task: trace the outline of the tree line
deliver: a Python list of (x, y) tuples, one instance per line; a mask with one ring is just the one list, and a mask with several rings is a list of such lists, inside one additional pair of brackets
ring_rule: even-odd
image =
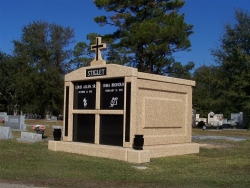
[(249, 97), (250, 87), (249, 81), (250, 75), (249, 67), (250, 63), (250, 15), (241, 9), (235, 9), (236, 22), (233, 26), (229, 23), (224, 26), (224, 33), (219, 40), (219, 45), (211, 50), (216, 63), (210, 66), (204, 65), (194, 70), (194, 62), (182, 63), (175, 60), (174, 56), (175, 52), (190, 50), (191, 46), (189, 36), (193, 34), (193, 25), (184, 22), (184, 14), (179, 14), (179, 9), (183, 7), (185, 2), (178, 0), (159, 0), (125, 1), (118, 3), (111, 0), (104, 1), (100, 0), (94, 0), (95, 5), (100, 9), (104, 9), (111, 16), (98, 16), (93, 20), (101, 26), (114, 26), (118, 29), (110, 34), (102, 35), (95, 33), (90, 33), (86, 37), (89, 42), (78, 42), (72, 50), (70, 45), (75, 44), (74, 37), (74, 30), (57, 24), (44, 21), (35, 21), (23, 27), (21, 39), (13, 41), (14, 49), (11, 55), (0, 52), (0, 111), (6, 111), (10, 114), (15, 113), (30, 113), (43, 115), (48, 114), (58, 115), (63, 112), (64, 75), (83, 66), (88, 66), (94, 57), (94, 52), (90, 50), (90, 45), (95, 43), (95, 38), (101, 35), (103, 43), (107, 43), (107, 48), (102, 55), (107, 62), (134, 67), (143, 72), (187, 79), (196, 80), (196, 85), (193, 90), (193, 108), (204, 117), (211, 111), (228, 115), (233, 112), (250, 111), (250, 101)]

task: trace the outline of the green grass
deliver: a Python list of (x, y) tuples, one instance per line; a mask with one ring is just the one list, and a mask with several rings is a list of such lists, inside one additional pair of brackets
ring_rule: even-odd
[(212, 129), (210, 128), (205, 131), (204, 131), (200, 128), (193, 128), (192, 132), (194, 136), (195, 135), (208, 135), (225, 136), (241, 136), (246, 137), (250, 139), (250, 131), (246, 129)]
[[(249, 187), (250, 183), (250, 140), (237, 142), (222, 141), (233, 145), (233, 147), (219, 148), (209, 149), (201, 148), (199, 154), (195, 154), (180, 156), (176, 156), (153, 159), (149, 163), (137, 165), (121, 161), (87, 156), (61, 152), (49, 151), (47, 141), (35, 143), (27, 143), (17, 142), (15, 138), (12, 140), (0, 140), (0, 180), (9, 182), (31, 184), (38, 186), (57, 187), (130, 187), (191, 187), (200, 187), (204, 188), (209, 187), (233, 187), (237, 188)], [(249, 131), (215, 131), (216, 134), (234, 136), (232, 135), (250, 137)], [(52, 124), (48, 122), (45, 136), (52, 137), (52, 128)], [(194, 129), (192, 134), (209, 134), (209, 131), (202, 131), (198, 129)], [(145, 170), (138, 170), (132, 166), (144, 166), (149, 167)], [(41, 124), (46, 125), (46, 122), (38, 123), (30, 122), (30, 125), (35, 124)], [(15, 131), (15, 137), (18, 137), (19, 132)], [(59, 122), (53, 125), (58, 125), (62, 122)], [(214, 136), (214, 131), (210, 132)], [(28, 126), (29, 130), (32, 127)], [(208, 140), (207, 142), (213, 142)]]

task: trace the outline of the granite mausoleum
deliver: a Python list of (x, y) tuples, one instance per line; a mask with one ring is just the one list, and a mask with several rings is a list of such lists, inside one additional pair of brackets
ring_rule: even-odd
[[(128, 67), (115, 64), (108, 64), (102, 59), (100, 49), (105, 48), (107, 44), (101, 43), (101, 37), (96, 37), (96, 45), (92, 45), (91, 49), (96, 51), (96, 56), (89, 67), (83, 67), (65, 75), (64, 110), (64, 120), (62, 141), (49, 141), (48, 149), (56, 151), (62, 151), (121, 160), (133, 163), (142, 163), (149, 162), (151, 158), (198, 153), (199, 151), (199, 144), (191, 142), (192, 116), (192, 88), (196, 83), (193, 81), (139, 72), (136, 68)], [(144, 141), (143, 148), (139, 149), (134, 146), (134, 141), (135, 135), (143, 135)]]

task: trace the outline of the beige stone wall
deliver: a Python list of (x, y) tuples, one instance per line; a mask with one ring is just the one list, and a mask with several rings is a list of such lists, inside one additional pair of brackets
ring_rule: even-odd
[[(65, 79), (65, 82), (69, 81), (73, 81), (90, 80), (97, 80), (109, 78), (119, 78), (126, 77), (137, 76), (138, 72), (137, 69), (129, 67), (113, 64), (109, 64), (105, 65), (99, 65), (87, 67), (83, 67), (76, 70), (66, 75), (65, 76), (64, 81)], [(106, 67), (107, 69), (107, 75), (103, 76), (90, 77), (86, 77), (86, 69), (103, 68), (101, 67)]]
[(158, 145), (174, 143), (182, 143), (191, 141), (191, 119), (190, 112), (192, 109), (192, 87), (189, 85), (180, 85), (179, 83), (175, 83), (161, 82), (153, 80), (137, 79), (137, 86), (138, 89), (137, 94), (137, 127), (136, 134), (143, 134), (145, 139), (145, 145)]

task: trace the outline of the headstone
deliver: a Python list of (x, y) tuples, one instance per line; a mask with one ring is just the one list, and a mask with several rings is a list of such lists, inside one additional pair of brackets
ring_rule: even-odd
[(242, 129), (243, 128), (247, 128), (248, 126), (247, 127), (248, 121), (248, 116), (247, 114), (249, 113), (244, 112), (241, 112), (237, 113), (232, 113), (231, 116), (231, 121), (235, 122), (236, 128)]
[(12, 131), (11, 131), (10, 127), (6, 127), (0, 126), (0, 139), (13, 139)]
[(24, 121), (25, 120), (25, 116), (17, 115), (8, 115), (8, 120), (5, 121), (4, 126), (6, 127), (10, 127), (11, 129), (22, 130), (26, 130), (26, 125)]
[(17, 138), (17, 141), (26, 142), (33, 142), (42, 141), (42, 134), (38, 134), (29, 132), (26, 132), (22, 131), (21, 134), (21, 138)]
[(6, 112), (0, 112), (0, 122), (3, 118), (5, 121), (8, 120), (8, 117)]
[(237, 123), (242, 123), (243, 121), (243, 113), (231, 113), (231, 119), (235, 121)]
[(57, 119), (59, 120), (63, 120), (63, 115), (61, 115), (59, 114)]
[(51, 116), (51, 120), (53, 121), (57, 121), (57, 117), (55, 116)]

